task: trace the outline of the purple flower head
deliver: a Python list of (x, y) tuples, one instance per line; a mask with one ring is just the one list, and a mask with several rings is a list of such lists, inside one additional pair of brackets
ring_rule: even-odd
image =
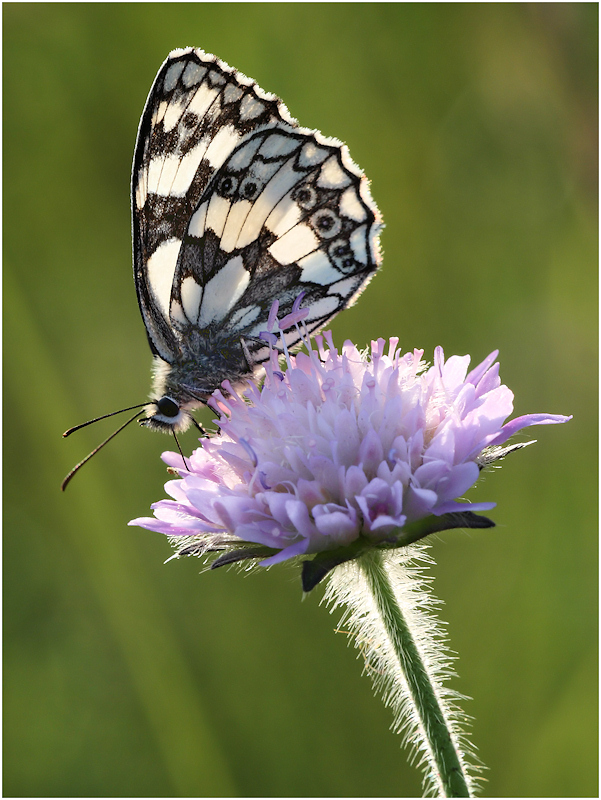
[[(221, 550), (220, 564), (254, 556), (265, 566), (296, 556), (351, 547), (389, 547), (413, 541), (434, 530), (460, 526), (440, 523), (440, 518), (464, 521), (476, 517), (472, 512), (491, 509), (495, 503), (468, 503), (460, 499), (476, 481), (481, 469), (517, 446), (500, 447), (515, 432), (530, 425), (566, 422), (570, 417), (546, 414), (529, 415), (504, 423), (513, 410), (513, 393), (500, 382), (496, 351), (468, 374), (469, 356), (452, 356), (446, 361), (441, 347), (436, 349), (432, 367), (422, 361), (423, 351), (401, 354), (397, 339), (373, 341), (367, 355), (348, 340), (339, 354), (329, 333), (316, 337), (317, 351), (307, 342), (310, 352), (286, 356), (287, 370), (282, 372), (272, 341), (276, 334), (264, 337), (273, 349), (261, 390), (251, 383), (241, 395), (226, 381), (223, 392), (215, 392), (210, 404), (219, 415), (220, 432), (203, 441), (183, 469), (181, 455), (168, 451), (162, 459), (181, 476), (164, 487), (172, 499), (153, 504), (154, 518), (139, 518), (130, 523), (169, 535), (179, 554), (198, 554)], [(429, 519), (429, 526), (407, 541), (402, 534)], [(298, 324), (303, 312), (293, 309), (291, 324)]]

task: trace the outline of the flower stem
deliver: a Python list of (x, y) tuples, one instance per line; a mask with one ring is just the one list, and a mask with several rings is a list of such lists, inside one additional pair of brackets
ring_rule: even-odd
[(429, 759), (436, 771), (437, 781), (445, 797), (470, 797), (465, 770), (428, 671), (399, 605), (385, 567), (383, 554), (375, 549), (359, 557), (358, 564), (363, 572), (396, 657), (410, 696), (428, 752)]

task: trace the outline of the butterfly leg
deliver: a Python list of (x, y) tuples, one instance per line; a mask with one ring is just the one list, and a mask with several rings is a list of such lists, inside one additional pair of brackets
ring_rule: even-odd
[(244, 338), (240, 337), (240, 342), (242, 349), (250, 373), (252, 373), (254, 368), (252, 357), (248, 347)]
[(201, 424), (199, 424), (195, 418), (191, 416), (192, 423), (193, 423), (198, 430), (200, 432), (201, 436), (208, 438), (208, 434)]

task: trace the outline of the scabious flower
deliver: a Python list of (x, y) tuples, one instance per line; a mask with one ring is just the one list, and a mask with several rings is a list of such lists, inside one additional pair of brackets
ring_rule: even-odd
[(153, 504), (154, 518), (140, 518), (129, 523), (165, 533), (176, 547), (176, 555), (218, 554), (211, 567), (248, 559), (266, 566), (303, 555), (302, 585), (307, 592), (329, 573), (325, 599), (332, 608), (345, 607), (342, 623), (353, 635), (377, 688), (394, 713), (393, 729), (403, 733), (425, 770), (425, 791), (438, 796), (472, 796), (480, 767), (464, 732), (465, 720), (456, 702), (461, 697), (445, 684), (453, 672), (442, 626), (430, 612), (436, 604), (420, 571), (431, 560), (419, 540), (435, 531), (458, 527), (490, 527), (495, 523), (473, 512), (491, 509), (495, 503), (468, 503), (461, 498), (476, 481), (481, 470), (525, 443), (506, 446), (507, 439), (524, 427), (568, 421), (569, 417), (536, 413), (506, 421), (513, 409), (513, 393), (500, 382), (496, 351), (468, 373), (469, 356), (445, 358), (441, 347), (435, 349), (432, 367), (423, 362), (423, 350), (402, 354), (397, 339), (374, 341), (366, 354), (347, 341), (339, 354), (329, 333), (316, 339), (317, 350), (305, 335), (306, 352), (292, 356), (287, 353), (284, 332), (304, 319), (298, 303), (279, 326), (288, 369), (281, 372), (276, 335), (269, 332), (276, 322), (277, 306), (273, 307), (263, 338), (272, 350), (262, 389), (251, 383), (241, 394), (228, 383), (208, 401), (218, 415), (219, 433), (208, 438), (184, 463), (181, 454), (165, 453), (162, 459), (181, 476), (164, 487), (172, 499)]
[[(402, 354), (397, 339), (373, 341), (367, 354), (347, 340), (339, 354), (329, 333), (316, 338), (317, 350), (307, 340), (308, 353), (286, 354), (287, 371), (281, 372), (273, 334), (264, 334), (272, 349), (262, 389), (250, 384), (241, 395), (229, 383), (209, 401), (219, 416), (220, 433), (204, 441), (183, 466), (181, 454), (165, 453), (162, 459), (182, 476), (164, 486), (172, 499), (153, 504), (154, 518), (140, 518), (130, 522), (168, 535), (180, 554), (203, 554), (209, 551), (238, 551), (239, 557), (255, 557), (266, 567), (292, 557), (340, 549), (352, 545), (389, 547), (404, 544), (442, 527), (470, 526), (476, 516), (473, 512), (494, 508), (494, 503), (469, 503), (460, 499), (476, 481), (482, 468), (514, 448), (500, 447), (515, 433), (526, 426), (564, 422), (569, 417), (535, 413), (504, 422), (513, 410), (513, 393), (500, 382), (496, 351), (468, 373), (469, 356), (452, 356), (446, 361), (441, 347), (436, 348), (432, 367), (423, 362), (423, 350)], [(433, 523), (408, 539), (402, 534), (424, 518)], [(290, 318), (280, 321), (281, 331), (290, 326)], [(302, 311), (289, 316), (298, 324)], [(436, 522), (442, 518), (450, 522), (444, 526)]]

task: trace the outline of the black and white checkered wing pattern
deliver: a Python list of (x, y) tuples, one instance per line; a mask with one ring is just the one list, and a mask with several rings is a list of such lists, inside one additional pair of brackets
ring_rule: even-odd
[(180, 352), (180, 344), (172, 329), (169, 317), (171, 290), (182, 239), (201, 197), (214, 173), (224, 162), (246, 134), (266, 124), (296, 125), (279, 100), (264, 93), (251, 81), (208, 54), (190, 48), (172, 52), (160, 69), (152, 87), (140, 122), (132, 172), (132, 195), (134, 272), (139, 302), (153, 351), (169, 362)]
[[(169, 363), (185, 357), (192, 330), (214, 341), (243, 337), (250, 352), (259, 360), (264, 349), (257, 337), (264, 327), (274, 298), (280, 300), (280, 317), (289, 312), (296, 297), (304, 291), (308, 330), (316, 330), (353, 301), (379, 265), (378, 235), (381, 225), (366, 180), (341, 143), (299, 126), (278, 98), (262, 91), (255, 83), (201, 50), (175, 50), (161, 67), (151, 90), (139, 128), (132, 178), (135, 279), (140, 306), (153, 352)], [(289, 344), (294, 344), (297, 333), (288, 333)]]

